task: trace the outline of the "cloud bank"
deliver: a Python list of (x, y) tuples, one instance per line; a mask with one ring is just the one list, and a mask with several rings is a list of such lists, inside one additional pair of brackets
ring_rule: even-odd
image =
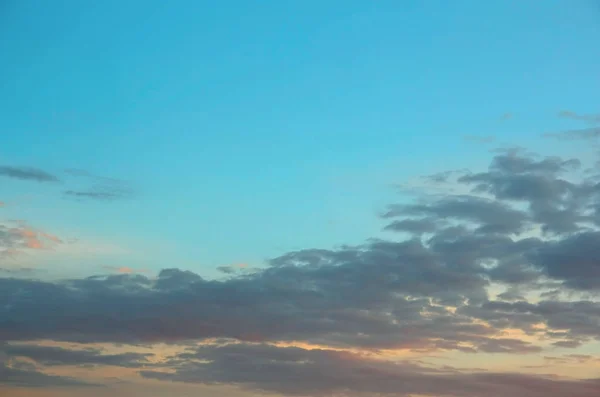
[[(147, 357), (133, 354), (107, 356), (92, 352), (68, 352), (30, 347), (15, 347), (15, 343), (46, 339), (65, 342), (135, 344), (167, 343), (188, 346), (188, 350), (164, 360), (162, 369), (140, 369), (141, 376), (158, 380), (210, 384), (229, 384), (253, 390), (292, 395), (496, 396), (597, 396), (600, 386), (598, 379), (576, 380), (544, 376), (427, 366), (416, 362), (393, 360), (376, 355), (384, 351), (513, 355), (544, 354), (549, 348), (573, 348), (600, 340), (600, 173), (582, 173), (579, 160), (537, 156), (518, 150), (497, 151), (485, 172), (446, 172), (443, 181), (429, 177), (430, 183), (453, 183), (464, 186), (469, 193), (420, 197), (410, 204), (392, 204), (381, 214), (385, 229), (397, 236), (388, 240), (372, 239), (360, 245), (328, 249), (304, 249), (287, 253), (268, 262), (266, 267), (250, 273), (225, 270), (226, 280), (209, 280), (189, 271), (167, 267), (156, 278), (130, 273), (49, 282), (24, 278), (0, 278), (0, 341), (5, 341), (5, 354), (26, 356), (42, 365), (86, 363), (136, 367)], [(0, 229), (2, 242), (6, 247), (26, 243), (26, 236)], [(321, 346), (318, 350), (299, 346)]]

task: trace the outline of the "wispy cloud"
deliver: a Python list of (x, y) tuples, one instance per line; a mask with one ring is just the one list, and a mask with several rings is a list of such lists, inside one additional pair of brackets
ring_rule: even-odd
[(600, 123), (600, 114), (581, 114), (571, 111), (567, 110), (563, 110), (558, 112), (558, 116), (562, 118), (566, 118), (581, 121), (592, 124)]
[(133, 197), (134, 191), (128, 183), (120, 179), (100, 176), (96, 175), (84, 170), (74, 169), (68, 169), (64, 172), (71, 176), (87, 179), (92, 181), (92, 186), (82, 187), (84, 188), (71, 189), (64, 191), (64, 195), (78, 200), (90, 200), (109, 201)]
[(103, 265), (102, 268), (111, 272), (113, 272), (121, 274), (129, 274), (144, 273), (148, 273), (148, 270), (142, 269), (135, 269), (130, 267), (122, 266), (115, 266)]
[(31, 167), (0, 166), (0, 176), (23, 180), (29, 180), (39, 182), (59, 182), (59, 178), (54, 175), (40, 169)]
[(64, 242), (57, 236), (32, 227), (22, 221), (13, 221), (9, 222), (0, 223), (0, 257), (9, 258), (13, 259), (30, 250), (42, 250), (54, 248), (57, 244), (61, 244)]
[(108, 201), (113, 200), (121, 199), (131, 197), (132, 193), (130, 190), (120, 188), (100, 187), (96, 187), (89, 190), (78, 191), (74, 190), (68, 190), (64, 192), (65, 195), (71, 197), (79, 199), (104, 200)]
[(544, 134), (545, 137), (550, 138), (555, 138), (563, 140), (594, 140), (600, 137), (600, 127), (591, 127), (593, 128), (588, 128), (572, 130), (565, 131), (553, 133), (548, 133)]

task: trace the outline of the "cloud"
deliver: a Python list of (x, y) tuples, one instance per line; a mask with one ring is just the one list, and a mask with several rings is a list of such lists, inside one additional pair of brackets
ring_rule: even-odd
[[(592, 179), (569, 178), (580, 166), (577, 161), (555, 157), (540, 158), (518, 151), (506, 151), (495, 154), (487, 171), (463, 174), (457, 181), (487, 198), (476, 195), (450, 195), (419, 200), (411, 204), (391, 205), (382, 217), (389, 222), (385, 229), (409, 232), (412, 236), (404, 240), (371, 240), (359, 246), (344, 246), (334, 250), (308, 249), (290, 252), (268, 262), (267, 267), (250, 274), (233, 272), (227, 280), (207, 280), (192, 272), (166, 268), (156, 278), (127, 274), (45, 283), (29, 280), (0, 280), (9, 308), (0, 314), (9, 324), (2, 330), (4, 338), (18, 340), (48, 338), (64, 341), (142, 343), (230, 338), (245, 341), (301, 341), (314, 344), (363, 349), (459, 350), (464, 352), (529, 353), (539, 351), (537, 344), (502, 337), (506, 329), (519, 329), (549, 343), (579, 343), (600, 338), (598, 304), (583, 300), (570, 302), (551, 295), (534, 304), (521, 300), (515, 290), (541, 294), (559, 288), (572, 293), (600, 293), (597, 262), (600, 239), (593, 227), (600, 227), (600, 190)], [(489, 289), (492, 283), (514, 292), (490, 301)], [(537, 229), (545, 231), (549, 237), (534, 234)], [(535, 329), (543, 323), (548, 329)], [(567, 334), (554, 334), (561, 329)]]
[(556, 138), (562, 140), (594, 140), (600, 137), (600, 128), (596, 127), (588, 128), (581, 129), (571, 130), (555, 133), (548, 133), (544, 134), (545, 137), (550, 138)]
[(0, 351), (9, 357), (22, 357), (30, 359), (45, 366), (76, 365), (80, 366), (87, 365), (103, 365), (118, 366), (132, 368), (139, 368), (149, 364), (146, 360), (153, 354), (130, 353), (116, 354), (103, 354), (99, 349), (77, 350), (67, 349), (59, 347), (34, 345), (30, 344), (5, 344), (0, 346)]
[(544, 359), (547, 362), (553, 364), (567, 364), (580, 363), (600, 362), (600, 357), (598, 357), (586, 354), (568, 354), (559, 357), (545, 356)]
[(225, 274), (235, 274), (243, 270), (250, 270), (247, 264), (243, 263), (239, 264), (231, 265), (225, 265), (217, 267), (217, 270)]
[(30, 180), (40, 182), (59, 182), (59, 180), (56, 176), (42, 170), (36, 168), (28, 167), (0, 166), (0, 176), (23, 180)]
[(0, 354), (0, 385), (15, 387), (40, 388), (61, 387), (80, 387), (84, 386), (91, 387), (97, 387), (98, 385), (78, 380), (73, 378), (51, 375), (38, 371), (23, 363), (8, 359)]
[(52, 234), (33, 228), (20, 220), (11, 224), (0, 224), (0, 252), (6, 256), (12, 256), (17, 255), (27, 250), (39, 250), (52, 248), (55, 244), (62, 244), (63, 242), (60, 238)]
[(25, 267), (5, 268), (1, 268), (0, 266), (0, 272), (10, 274), (29, 274), (33, 273), (37, 271), (37, 269), (29, 267)]
[(586, 122), (592, 124), (600, 123), (600, 114), (579, 114), (575, 112), (567, 110), (563, 110), (558, 112), (558, 116), (562, 118), (566, 118)]
[(67, 190), (63, 193), (67, 196), (82, 200), (85, 199), (107, 201), (116, 200), (131, 197), (132, 192), (131, 190), (118, 187), (95, 187), (89, 190)]
[(511, 373), (476, 372), (463, 371), (449, 367), (438, 369), (418, 365), (407, 362), (394, 362), (371, 358), (357, 354), (328, 350), (310, 350), (294, 347), (279, 347), (263, 344), (230, 344), (200, 347), (194, 352), (180, 355), (175, 372), (140, 371), (143, 377), (181, 382), (210, 384), (232, 384), (259, 392), (274, 392), (282, 395), (313, 396), (331, 395), (408, 396), (416, 395), (446, 397), (503, 397), (508, 395), (516, 397), (595, 397), (600, 387), (600, 380), (563, 380), (546, 377)]
[[(41, 339), (85, 343), (210, 343), (216, 339), (243, 342), (229, 347), (213, 346), (175, 357), (169, 365), (173, 371), (144, 371), (146, 377), (186, 382), (229, 383), (259, 390), (300, 394), (300, 383), (314, 387), (309, 394), (343, 393), (350, 389), (367, 393), (396, 393), (448, 396), (551, 395), (592, 396), (598, 389), (598, 381), (571, 381), (504, 373), (467, 372), (372, 360), (372, 355), (352, 355), (348, 351), (404, 350), (412, 353), (455, 352), (474, 354), (540, 354), (550, 347), (574, 348), (600, 340), (600, 267), (600, 174), (582, 173), (583, 164), (574, 158), (542, 157), (520, 150), (495, 151), (486, 170), (441, 173), (441, 179), (455, 178), (463, 193), (446, 192), (388, 206), (382, 216), (387, 232), (402, 232), (386, 239), (371, 239), (362, 244), (331, 249), (309, 248), (288, 252), (265, 263), (265, 267), (248, 274), (230, 266), (219, 269), (230, 277), (210, 281), (193, 272), (174, 268), (164, 269), (155, 277), (131, 273), (128, 268), (109, 268), (122, 274), (54, 281), (0, 278), (0, 340), (16, 342)], [(0, 244), (9, 249), (56, 243), (52, 236), (22, 225), (0, 228)], [(287, 350), (273, 346), (282, 343), (329, 347), (327, 351)]]
[(118, 273), (123, 274), (145, 273), (148, 271), (143, 269), (139, 270), (124, 266), (116, 267), (118, 266), (112, 266), (104, 265), (106, 266), (102, 266), (102, 268), (109, 271)]
[(123, 199), (132, 197), (134, 192), (132, 188), (124, 181), (119, 179), (94, 175), (88, 171), (76, 169), (68, 169), (64, 172), (71, 176), (91, 180), (94, 184), (90, 187), (85, 187), (74, 189), (70, 189), (63, 192), (66, 197), (70, 197), (79, 200), (90, 200), (109, 201)]

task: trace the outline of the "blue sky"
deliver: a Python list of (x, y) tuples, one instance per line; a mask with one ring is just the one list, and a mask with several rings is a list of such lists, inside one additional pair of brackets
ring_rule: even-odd
[(90, 3), (74, 1), (8, 1), (0, 25), (1, 80), (0, 115), (4, 137), (0, 157), (3, 163), (33, 166), (59, 173), (68, 168), (82, 169), (94, 174), (126, 180), (136, 189), (135, 199), (112, 202), (76, 202), (62, 199), (54, 186), (31, 186), (18, 181), (3, 181), (5, 200), (19, 204), (4, 209), (8, 217), (31, 219), (49, 229), (115, 241), (148, 255), (125, 259), (156, 270), (171, 261), (183, 267), (204, 270), (226, 263), (255, 263), (291, 249), (359, 242), (378, 233), (381, 224), (374, 215), (395, 196), (390, 184), (444, 169), (485, 166), (488, 147), (464, 141), (462, 136), (495, 136), (497, 144), (535, 145), (538, 151), (554, 151), (559, 144), (538, 138), (544, 132), (577, 127), (570, 121), (555, 117), (562, 108), (590, 113), (597, 102), (600, 56), (595, 49), (600, 14), (594, 1), (458, 1), (300, 1), (227, 2), (179, 1), (167, 5), (160, 1), (109, 1)]
[[(0, 394), (18, 397), (224, 396), (465, 397), (597, 397), (600, 386), (600, 108), (600, 36), (600, 3), (595, 0), (357, 0), (169, 1), (147, 0), (0, 0)], [(499, 151), (518, 146), (530, 151)]]

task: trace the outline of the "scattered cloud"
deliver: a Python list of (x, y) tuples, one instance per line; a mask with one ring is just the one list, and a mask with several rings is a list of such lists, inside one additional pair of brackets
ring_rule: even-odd
[(596, 124), (600, 123), (600, 114), (581, 114), (571, 111), (567, 110), (563, 110), (558, 112), (558, 116), (562, 118), (566, 118), (581, 121), (592, 124)]
[(245, 270), (249, 270), (248, 265), (244, 263), (240, 263), (242, 264), (229, 265), (225, 265), (217, 267), (217, 270), (225, 274), (235, 274), (241, 271)]
[(571, 130), (555, 133), (550, 133), (544, 134), (545, 137), (550, 138), (554, 138), (562, 140), (594, 140), (600, 137), (600, 127), (593, 127), (591, 128), (587, 128), (581, 129)]
[(5, 177), (23, 180), (29, 180), (39, 182), (59, 182), (59, 178), (54, 175), (40, 169), (31, 167), (0, 166), (0, 176), (5, 176)]
[[(146, 358), (136, 355), (111, 355), (100, 352), (51, 350), (34, 347), (31, 341), (42, 339), (89, 344), (102, 343), (133, 345), (160, 343), (180, 344), (189, 348), (140, 373), (148, 378), (181, 382), (235, 385), (252, 390), (298, 395), (361, 393), (368, 395), (481, 396), (595, 396), (600, 385), (599, 380), (569, 380), (543, 376), (466, 370), (384, 358), (381, 352), (406, 352), (411, 354), (528, 355), (552, 357), (552, 348), (575, 349), (600, 341), (600, 200), (600, 175), (583, 173), (580, 160), (537, 156), (522, 150), (495, 151), (487, 169), (474, 172), (466, 170), (445, 172), (430, 178), (432, 183), (452, 182), (462, 187), (461, 193), (446, 192), (421, 196), (408, 203), (389, 205), (381, 217), (388, 232), (402, 232), (386, 240), (372, 239), (362, 244), (331, 249), (309, 248), (288, 252), (265, 263), (265, 267), (248, 274), (238, 265), (219, 268), (230, 277), (210, 281), (195, 273), (174, 268), (163, 269), (155, 278), (140, 274), (128, 267), (104, 267), (118, 274), (54, 281), (0, 277), (0, 340), (9, 341), (8, 353), (14, 356), (18, 340), (23, 342), (18, 359), (28, 359), (45, 366), (83, 364), (137, 366)], [(38, 249), (63, 240), (22, 224), (0, 227), (0, 243), (6, 249)], [(576, 350), (561, 360), (584, 360)]]
[(134, 192), (130, 185), (126, 182), (122, 180), (114, 178), (99, 176), (95, 175), (84, 170), (74, 169), (69, 169), (65, 170), (68, 175), (93, 181), (93, 185), (79, 188), (75, 188), (64, 191), (65, 197), (70, 197), (79, 200), (90, 200), (109, 201), (123, 199), (132, 197)]
[(80, 191), (72, 190), (68, 190), (64, 192), (66, 196), (82, 200), (87, 199), (93, 200), (108, 201), (126, 198), (131, 196), (131, 191), (127, 189), (117, 188), (95, 187), (90, 190)]
[(49, 249), (58, 244), (64, 243), (60, 238), (52, 234), (33, 228), (24, 222), (20, 221), (14, 221), (9, 223), (0, 224), (0, 252), (16, 254), (21, 250), (26, 249), (36, 250)]

